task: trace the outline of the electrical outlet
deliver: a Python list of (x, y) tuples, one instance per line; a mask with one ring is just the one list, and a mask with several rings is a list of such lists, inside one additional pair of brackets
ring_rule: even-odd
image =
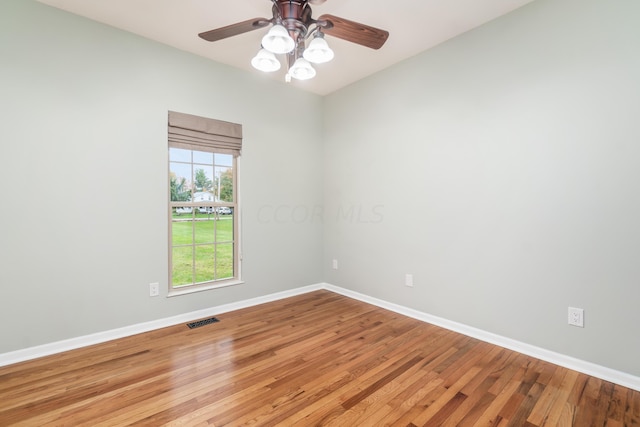
[(413, 275), (411, 274), (406, 274), (405, 277), (405, 286), (409, 287), (413, 287)]
[(568, 309), (568, 324), (571, 325), (579, 327), (584, 327), (584, 310), (580, 308), (576, 308), (570, 307)]
[(332, 262), (332, 268), (335, 270), (339, 269), (338, 268), (338, 261), (337, 259), (333, 259)]
[(149, 286), (149, 296), (154, 297), (159, 295), (159, 283), (150, 283)]

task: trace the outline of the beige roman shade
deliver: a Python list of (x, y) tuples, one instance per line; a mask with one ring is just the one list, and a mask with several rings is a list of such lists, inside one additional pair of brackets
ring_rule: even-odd
[(242, 143), (242, 125), (178, 112), (169, 111), (168, 120), (168, 132), (169, 146), (178, 148), (193, 149), (204, 151), (231, 154), (238, 157), (241, 153)]

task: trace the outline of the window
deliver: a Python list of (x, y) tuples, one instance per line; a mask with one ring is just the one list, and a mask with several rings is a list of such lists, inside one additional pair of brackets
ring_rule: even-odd
[(239, 252), (238, 190), (237, 181), (238, 161), (241, 145), (241, 125), (179, 113), (169, 112), (169, 203), (170, 295), (239, 283), (240, 277)]

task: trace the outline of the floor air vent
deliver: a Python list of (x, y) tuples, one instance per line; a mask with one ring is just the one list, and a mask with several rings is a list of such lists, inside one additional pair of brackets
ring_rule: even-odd
[(219, 322), (219, 319), (215, 318), (216, 317), (212, 317), (210, 318), (193, 322), (189, 323), (187, 323), (187, 326), (191, 329), (207, 325), (213, 323)]

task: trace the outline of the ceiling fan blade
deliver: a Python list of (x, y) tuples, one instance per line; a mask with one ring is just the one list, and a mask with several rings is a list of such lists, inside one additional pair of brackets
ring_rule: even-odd
[(321, 22), (328, 21), (328, 25), (322, 25), (322, 33), (358, 44), (374, 49), (378, 49), (382, 47), (386, 41), (389, 35), (388, 31), (383, 30), (373, 27), (328, 14), (323, 14), (317, 20)]
[(207, 41), (212, 42), (234, 36), (264, 27), (270, 24), (271, 20), (264, 18), (255, 18), (230, 25), (198, 34), (198, 36)]

